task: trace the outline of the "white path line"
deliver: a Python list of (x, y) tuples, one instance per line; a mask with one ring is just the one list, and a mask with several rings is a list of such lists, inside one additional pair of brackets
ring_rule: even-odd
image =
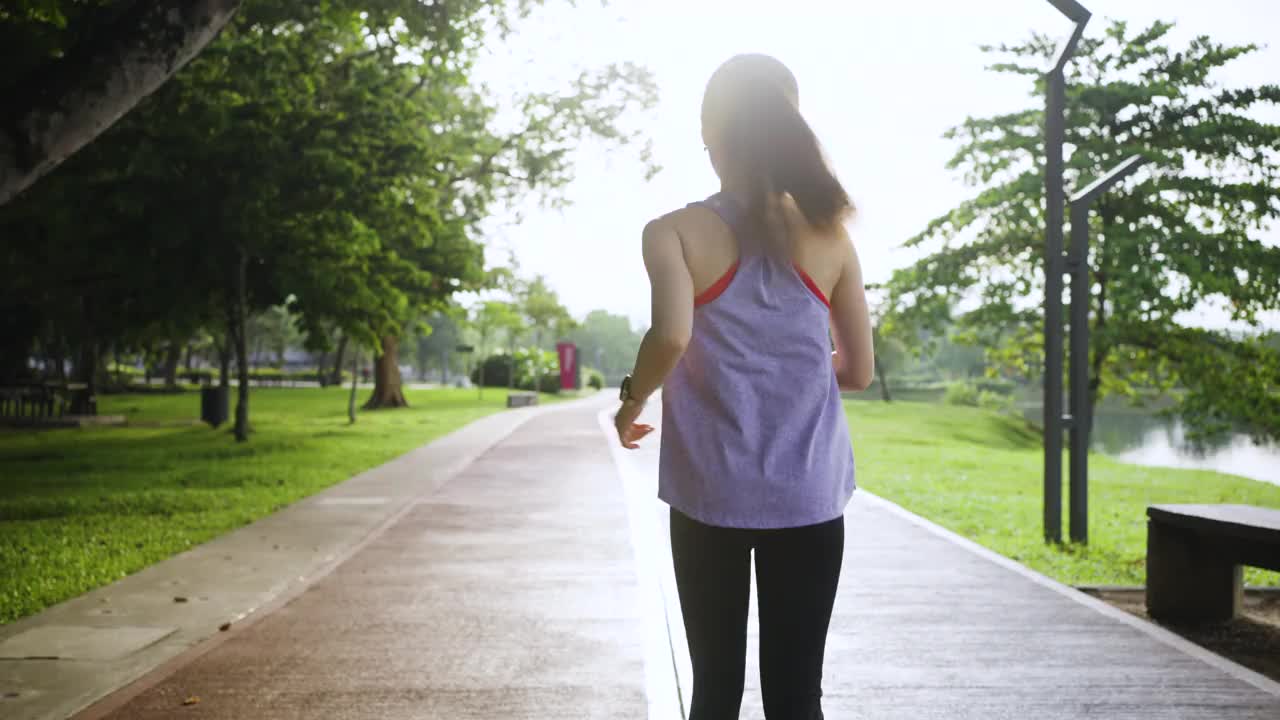
[[(672, 648), (686, 645), (674, 645), (669, 629), (668, 604), (664, 596), (660, 557), (662, 545), (658, 536), (651, 483), (636, 470), (617, 441), (612, 422), (613, 408), (602, 411), (597, 417), (611, 451), (626, 499), (631, 541), (635, 557), (640, 596), (648, 718), (652, 720), (684, 720), (685, 716), (680, 694)], [(683, 643), (683, 629), (679, 642)]]

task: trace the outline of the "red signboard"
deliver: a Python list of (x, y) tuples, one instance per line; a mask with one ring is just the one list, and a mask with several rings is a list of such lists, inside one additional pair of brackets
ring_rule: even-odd
[(577, 357), (576, 346), (571, 343), (563, 342), (557, 344), (560, 372), (560, 385), (562, 390), (572, 390), (577, 388)]

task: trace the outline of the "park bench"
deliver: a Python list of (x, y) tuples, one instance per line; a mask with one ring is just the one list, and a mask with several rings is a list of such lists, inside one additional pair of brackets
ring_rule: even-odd
[(32, 383), (0, 387), (0, 418), (30, 422), (59, 419), (68, 414), (94, 414), (93, 399), (87, 396), (87, 385), (79, 383)]
[(1222, 504), (1218, 505), (1157, 505), (1148, 507), (1148, 531), (1146, 599), (1148, 612), (1154, 619), (1181, 622), (1209, 622), (1230, 620), (1240, 613), (1243, 598), (1242, 567), (1248, 566), (1280, 571), (1280, 510), (1244, 505)]
[(537, 393), (529, 392), (513, 392), (508, 394), (507, 403), (507, 407), (512, 408), (534, 406), (538, 404), (538, 397)]

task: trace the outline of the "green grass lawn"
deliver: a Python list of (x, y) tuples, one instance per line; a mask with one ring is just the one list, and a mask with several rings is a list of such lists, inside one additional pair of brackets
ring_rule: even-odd
[(272, 512), (504, 407), (506, 391), (488, 389), (482, 402), (474, 390), (406, 390), (409, 409), (360, 413), (356, 425), (348, 425), (346, 411), (349, 388), (254, 388), (250, 402), (253, 432), (249, 444), (235, 444), (227, 425), (216, 431), (193, 421), (200, 411), (198, 394), (103, 396), (99, 412), (127, 416), (131, 426), (41, 431), (0, 430), (0, 623), (8, 622), (110, 582)]
[[(856, 457), (859, 485), (947, 528), (1067, 584), (1143, 585), (1145, 576), (1146, 506), (1161, 503), (1240, 503), (1280, 508), (1280, 486), (1209, 471), (1156, 468), (1125, 464), (1095, 453), (1090, 459), (1090, 545), (1054, 547), (1043, 542), (1042, 509), (1043, 456), (1039, 435), (1021, 420), (980, 409), (923, 403), (851, 401), (846, 403)], [(1280, 585), (1280, 574), (1248, 568), (1245, 582), (1263, 585)]]

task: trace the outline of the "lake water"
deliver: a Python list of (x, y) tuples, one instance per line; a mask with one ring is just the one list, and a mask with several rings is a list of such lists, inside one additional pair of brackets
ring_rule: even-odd
[[(1214, 441), (1199, 451), (1187, 444), (1182, 423), (1176, 419), (1135, 412), (1114, 412), (1100, 411), (1095, 416), (1091, 445), (1092, 449), (1128, 462), (1150, 466), (1207, 469), (1280, 484), (1280, 447), (1273, 445), (1257, 446), (1245, 435), (1237, 434)], [(1039, 407), (1026, 408), (1026, 417), (1039, 425), (1042, 415)]]

